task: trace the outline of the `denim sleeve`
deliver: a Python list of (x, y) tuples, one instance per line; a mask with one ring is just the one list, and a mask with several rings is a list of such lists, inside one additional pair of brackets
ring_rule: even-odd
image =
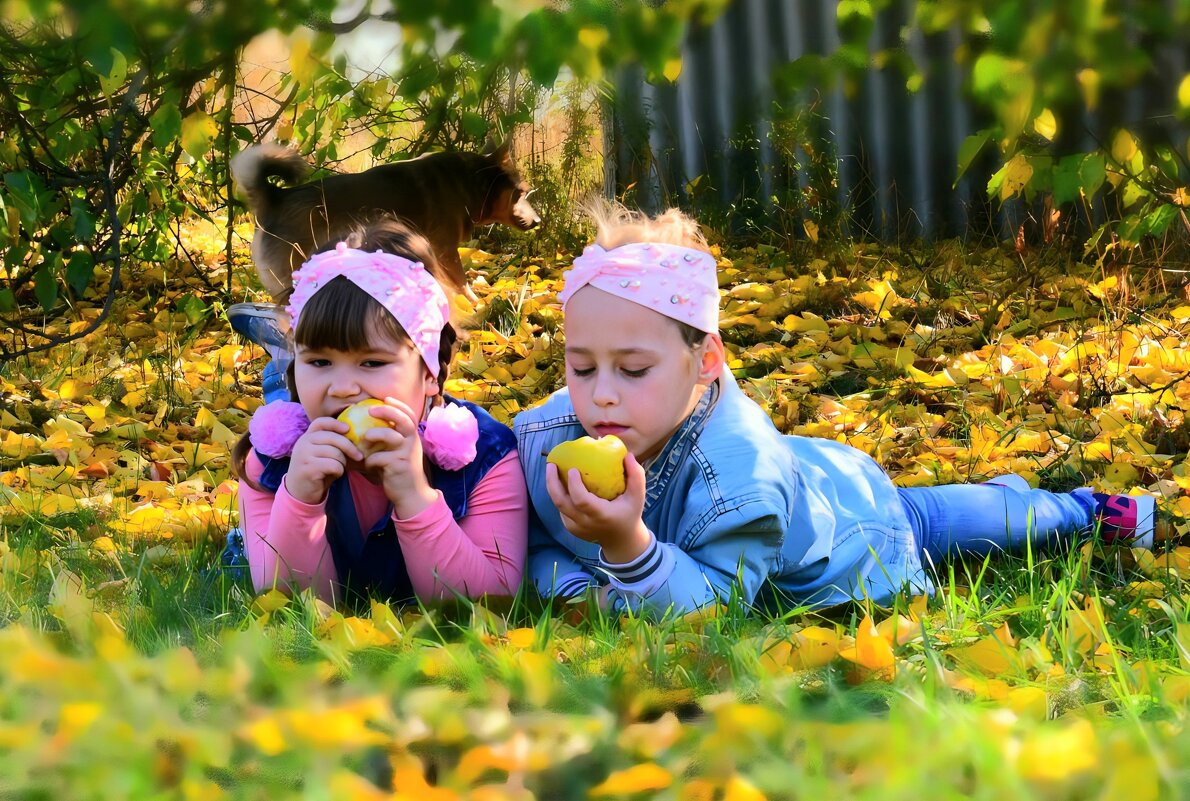
[(574, 558), (572, 553), (560, 545), (550, 536), (535, 510), (531, 506), (529, 517), (527, 568), (529, 577), (537, 591), (543, 597), (572, 597), (582, 594), (589, 586), (600, 584), (591, 572)]
[(742, 509), (718, 517), (684, 550), (674, 543), (661, 543), (660, 547), (669, 551), (666, 561), (672, 556), (672, 568), (666, 580), (646, 595), (633, 592), (630, 583), (618, 583), (618, 594), (629, 608), (656, 616), (685, 613), (716, 602), (727, 602), (734, 590), (745, 604), (751, 604), (762, 585), (775, 570), (785, 533), (785, 526), (780, 515), (753, 508), (751, 517)]

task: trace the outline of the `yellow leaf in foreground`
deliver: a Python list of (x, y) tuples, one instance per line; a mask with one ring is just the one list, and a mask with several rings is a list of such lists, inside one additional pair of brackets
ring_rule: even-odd
[(766, 801), (766, 796), (746, 779), (737, 774), (729, 778), (725, 785), (724, 792), (724, 801)]
[(794, 636), (795, 647), (789, 657), (789, 665), (795, 669), (810, 669), (823, 666), (832, 661), (839, 654), (840, 638), (836, 631), (820, 627), (811, 626), (798, 631)]
[(219, 801), (227, 797), (227, 793), (215, 782), (208, 780), (197, 780), (190, 778), (184, 778), (181, 785), (182, 797), (185, 801)]
[(417, 799), (417, 801), (444, 801), (455, 798), (455, 796), (432, 786), (426, 781), (424, 765), (416, 755), (403, 751), (397, 751), (391, 755), (389, 759), (392, 772), (392, 786), (399, 788), (397, 799)]
[(839, 656), (869, 670), (882, 670), (895, 666), (895, 656), (890, 642), (881, 636), (870, 616), (866, 616), (858, 627), (854, 646), (839, 650)]
[(969, 669), (975, 669), (989, 676), (995, 676), (1020, 670), (1020, 657), (1016, 646), (1016, 642), (1006, 622), (990, 636), (984, 638), (969, 646), (953, 649), (951, 654), (959, 664)]
[(1056, 781), (1090, 770), (1099, 764), (1099, 750), (1095, 732), (1088, 720), (1076, 720), (1060, 728), (1045, 727), (1037, 729), (1023, 739), (1016, 767), (1024, 778), (1046, 781)]
[(79, 636), (88, 630), (94, 610), (94, 601), (86, 596), (81, 579), (69, 570), (61, 569), (56, 576), (50, 590), (48, 608), (51, 613), (60, 620), (72, 634)]
[(548, 766), (548, 760), (544, 752), (532, 748), (529, 739), (524, 732), (517, 732), (507, 741), (496, 745), (482, 744), (472, 748), (463, 754), (455, 771), (457, 777), (464, 782), (471, 783), (477, 780), (490, 770), (494, 770), (509, 773), (528, 771), (539, 771)]
[(268, 716), (241, 726), (237, 732), (238, 736), (252, 745), (263, 754), (272, 756), (282, 753), (288, 746), (282, 730), (276, 718), (272, 716)]
[(680, 739), (684, 726), (672, 711), (668, 711), (655, 721), (644, 723), (634, 723), (625, 727), (616, 738), (619, 747), (632, 754), (652, 759), (665, 750), (671, 747)]
[(1053, 113), (1050, 109), (1046, 108), (1040, 112), (1033, 122), (1033, 129), (1039, 136), (1052, 141), (1056, 135), (1058, 127), (1057, 122)]
[(297, 709), (289, 711), (286, 716), (289, 729), (296, 738), (315, 748), (354, 748), (369, 745), (377, 745), (389, 742), (389, 737), (382, 732), (368, 727), (369, 710), (363, 705), (356, 704), (339, 708), (320, 710)]
[(702, 778), (696, 778), (688, 781), (682, 786), (678, 797), (680, 801), (713, 801), (715, 796), (716, 788), (712, 782)]
[(340, 769), (331, 776), (330, 783), (330, 797), (347, 801), (391, 801), (392, 797), (389, 793), (383, 791), (357, 774), (345, 769)]
[(528, 648), (532, 646), (536, 637), (536, 629), (530, 627), (526, 628), (522, 627), (507, 631), (507, 641), (510, 647), (520, 649)]
[(290, 599), (287, 595), (276, 589), (272, 589), (257, 597), (253, 603), (253, 611), (257, 614), (265, 614), (274, 612), (284, 607), (288, 604)]
[(1033, 167), (1022, 153), (1017, 153), (1003, 168), (1004, 173), (999, 195), (1001, 201), (1007, 200), (1020, 192), (1033, 176)]
[(1082, 610), (1071, 607), (1066, 616), (1066, 644), (1073, 649), (1087, 655), (1093, 654), (1100, 644), (1108, 639), (1103, 612), (1097, 599), (1088, 596)]
[(882, 621), (875, 627), (881, 638), (893, 644), (902, 645), (922, 637), (922, 630), (920, 625), (912, 619), (902, 615), (894, 614)]
[(104, 708), (99, 704), (92, 702), (65, 703), (60, 709), (57, 736), (65, 741), (71, 741), (88, 729), (95, 720), (99, 717)]
[(648, 791), (662, 790), (670, 786), (673, 780), (672, 775), (664, 768), (653, 763), (644, 763), (613, 773), (604, 781), (589, 791), (589, 797), (597, 798), (636, 794)]
[(1047, 719), (1049, 710), (1048, 697), (1044, 690), (1037, 687), (1018, 687), (1011, 690), (1007, 693), (1006, 705), (1020, 716), (1041, 720)]
[(1116, 742), (1106, 745), (1105, 749), (1108, 753), (1105, 762), (1108, 772), (1107, 780), (1099, 798), (1105, 800), (1126, 798), (1130, 801), (1156, 801), (1161, 797), (1159, 781), (1159, 767), (1152, 753), (1138, 750), (1135, 744), (1119, 738)]
[(875, 312), (883, 319), (887, 319), (891, 317), (890, 309), (901, 302), (899, 297), (889, 281), (887, 279), (877, 282), (872, 282), (870, 290), (858, 293), (853, 296), (854, 300)]

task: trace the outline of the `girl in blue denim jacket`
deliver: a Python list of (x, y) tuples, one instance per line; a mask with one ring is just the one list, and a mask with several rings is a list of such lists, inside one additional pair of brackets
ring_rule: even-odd
[[(1031, 488), (1020, 476), (1005, 476), (984, 484), (899, 489), (877, 463), (861, 451), (834, 441), (780, 434), (763, 409), (742, 393), (726, 366), (719, 330), (716, 263), (695, 223), (672, 210), (654, 219), (614, 206), (595, 211), (598, 236), (567, 273), (563, 291), (566, 388), (516, 418), (514, 429), (531, 499), (528, 574), (543, 597), (571, 597), (596, 587), (612, 604), (658, 614), (687, 611), (729, 598), (734, 589), (747, 604), (824, 606), (866, 597), (882, 603), (899, 590), (926, 594), (934, 589), (924, 566), (953, 553), (1021, 549), (1030, 539), (1034, 547), (1072, 540), (1097, 528), (1103, 538), (1148, 547), (1154, 539), (1155, 501), (1152, 496), (1102, 495), (1085, 488), (1061, 494)], [(564, 477), (544, 457), (555, 445), (587, 435), (599, 437), (616, 434), (627, 445), (625, 492), (610, 502), (587, 491), (577, 470)]]

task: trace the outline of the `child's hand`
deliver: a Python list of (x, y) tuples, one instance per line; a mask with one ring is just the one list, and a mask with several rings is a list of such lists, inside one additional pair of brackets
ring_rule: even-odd
[(364, 468), (379, 475), (386, 495), (393, 504), (398, 518), (408, 519), (426, 508), (437, 499), (437, 493), (430, 487), (424, 466), (423, 455), (417, 424), (418, 416), (410, 407), (393, 397), (387, 397), (384, 406), (373, 407), (369, 412), (375, 418), (385, 421), (389, 425), (368, 430), (362, 438), (371, 451), (363, 462)]
[(318, 504), (324, 500), (330, 484), (344, 474), (349, 462), (363, 459), (363, 453), (345, 437), (348, 430), (347, 424), (330, 417), (321, 417), (312, 421), (308, 429), (297, 439), (291, 454), (290, 467), (284, 479), (286, 489), (293, 498), (307, 504)]
[(547, 490), (560, 513), (565, 527), (576, 537), (600, 545), (603, 550), (603, 557), (608, 563), (619, 564), (631, 562), (649, 547), (650, 535), (642, 520), (646, 483), (644, 471), (630, 452), (625, 458), (626, 489), (621, 495), (609, 502), (587, 490), (577, 469), (571, 469), (563, 486), (557, 466), (551, 463), (546, 465)]

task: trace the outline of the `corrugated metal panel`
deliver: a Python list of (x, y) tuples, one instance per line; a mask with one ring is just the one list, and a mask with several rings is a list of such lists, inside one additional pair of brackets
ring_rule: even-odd
[[(608, 188), (649, 210), (711, 202), (724, 211), (757, 208), (772, 212), (774, 192), (788, 176), (805, 184), (807, 170), (789, 170), (770, 140), (774, 68), (807, 54), (830, 54), (838, 45), (835, 2), (824, 0), (736, 0), (712, 26), (692, 31), (683, 48), (683, 73), (675, 84), (649, 85), (639, 68), (627, 68), (619, 77), (609, 132), (612, 147)], [(954, 62), (961, 35), (952, 31), (927, 37), (915, 32), (904, 47), (928, 75), (923, 90), (911, 94), (895, 71), (869, 71), (851, 98), (838, 87), (818, 100), (837, 157), (838, 183), (835, 200), (846, 208), (850, 233), (888, 240), (904, 236), (962, 235), (1012, 232), (1023, 212), (1019, 205), (1001, 209), (989, 203), (984, 190), (993, 165), (990, 156), (953, 187), (959, 149), (965, 138), (988, 123), (988, 118), (963, 98), (963, 74)], [(1190, 61), (1190, 42), (1153, 52), (1156, 68), (1147, 82), (1103, 104), (1100, 112), (1086, 115), (1058, 145), (1068, 151), (1091, 148), (1117, 125), (1126, 125), (1172, 137), (1183, 153), (1189, 128), (1176, 120), (1153, 118), (1153, 109), (1167, 108)], [(873, 46), (894, 47), (912, 14), (912, 2), (894, 3), (876, 17)], [(689, 181), (704, 176), (692, 192)]]

